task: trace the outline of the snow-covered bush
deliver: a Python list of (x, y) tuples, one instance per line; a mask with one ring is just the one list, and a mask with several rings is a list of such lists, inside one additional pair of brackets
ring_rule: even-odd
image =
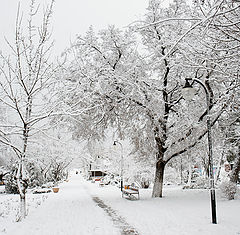
[(205, 189), (209, 188), (209, 179), (204, 176), (198, 176), (197, 178), (196, 176), (194, 183), (193, 181), (191, 185), (186, 185), (182, 188), (185, 189)]
[(55, 184), (67, 178), (67, 168), (70, 162), (70, 160), (63, 159), (59, 158), (55, 157), (57, 158), (46, 159), (42, 159), (42, 161), (40, 162), (29, 161), (27, 164), (27, 169), (29, 180), (29, 187), (32, 188), (37, 187), (41, 187), (45, 184), (47, 184), (51, 182)]
[(2, 166), (0, 166), (0, 184), (3, 182), (6, 177), (6, 176), (8, 173), (8, 171)]
[(150, 185), (153, 180), (150, 174), (151, 173), (145, 172), (138, 172), (138, 174), (134, 175), (133, 180), (128, 183), (134, 183), (140, 188), (149, 188)]
[(52, 158), (50, 164), (50, 168), (47, 177), (49, 179), (49, 183), (50, 181), (55, 183), (56, 184), (61, 181), (67, 178), (68, 173), (67, 170), (68, 167), (71, 162), (71, 159), (63, 158), (58, 157), (60, 158), (55, 157), (57, 158)]
[(41, 171), (41, 169), (39, 163), (35, 163), (35, 162), (31, 160), (27, 163), (26, 168), (28, 175), (29, 179), (28, 186), (29, 188), (33, 188), (38, 186), (42, 186), (45, 182), (44, 176), (43, 175)]
[[(32, 188), (42, 186), (42, 184), (46, 183), (46, 181), (41, 171), (40, 165), (31, 160), (29, 160), (26, 164), (26, 172), (28, 179), (25, 181), (23, 182), (26, 184), (26, 188)], [(14, 161), (10, 161), (10, 163), (7, 167), (8, 171), (8, 173), (5, 177), (5, 187), (6, 193), (15, 194), (19, 193), (18, 192), (17, 182), (17, 178), (16, 178), (18, 166)]]
[(169, 184), (173, 184), (177, 185), (179, 182), (179, 177), (178, 173), (176, 169), (172, 167), (167, 167), (165, 171), (164, 184), (168, 185)]
[(234, 183), (230, 181), (224, 180), (220, 185), (219, 187), (221, 195), (229, 200), (233, 200), (237, 191), (237, 185)]
[[(26, 187), (27, 188), (33, 188), (39, 186), (40, 186), (45, 183), (45, 181), (41, 172), (38, 164), (31, 160), (29, 160), (26, 164), (26, 173), (28, 177), (27, 181), (25, 181)], [(18, 192), (17, 181), (16, 177), (17, 173), (17, 164), (12, 164), (14, 163), (8, 165), (9, 172), (6, 176), (5, 185), (6, 183), (5, 190), (6, 188), (6, 193), (10, 193), (17, 194)]]
[(205, 189), (209, 188), (209, 179), (204, 176), (201, 176), (197, 177), (195, 181), (191, 186), (191, 188), (200, 189)]
[(137, 174), (133, 175), (132, 182), (131, 179), (129, 183), (133, 183), (137, 184), (138, 187), (145, 188), (149, 188), (150, 185), (152, 180), (148, 171), (144, 172), (138, 171)]
[(149, 188), (151, 182), (150, 179), (144, 178), (145, 177), (142, 178), (140, 184), (141, 182), (141, 187), (144, 188)]
[(9, 174), (7, 174), (5, 181), (5, 189), (6, 193), (8, 193), (17, 194), (18, 192), (17, 181), (16, 177), (17, 171), (17, 166), (16, 164), (12, 164), (8, 166)]

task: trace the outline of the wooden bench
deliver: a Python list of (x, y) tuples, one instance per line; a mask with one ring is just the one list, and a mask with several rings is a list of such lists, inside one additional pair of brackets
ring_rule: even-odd
[[(130, 199), (137, 199), (141, 198), (139, 196), (139, 189), (136, 187), (131, 186), (129, 185), (125, 185), (123, 189), (122, 190), (122, 195), (123, 199), (125, 195), (126, 196)], [(136, 196), (137, 194), (137, 198)]]

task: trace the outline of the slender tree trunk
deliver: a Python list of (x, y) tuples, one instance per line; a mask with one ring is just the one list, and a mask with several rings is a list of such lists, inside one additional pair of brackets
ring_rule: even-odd
[(206, 158), (203, 162), (204, 170), (206, 174), (206, 175), (209, 179), (209, 174), (210, 176), (209, 171), (209, 159), (206, 160)]
[(215, 179), (215, 183), (216, 185), (219, 179), (222, 166), (222, 161), (224, 153), (223, 155), (223, 152), (218, 162), (217, 170)]
[(20, 213), (21, 217), (20, 220), (21, 220), (26, 217), (26, 213), (27, 215), (26, 210), (26, 194), (24, 193), (25, 194), (20, 194)]
[(189, 172), (188, 177), (187, 186), (191, 187), (189, 186), (191, 186), (192, 178), (192, 167), (190, 163), (189, 164)]
[[(17, 176), (17, 181), (20, 198), (20, 216), (19, 221), (20, 221), (26, 217), (26, 191), (28, 186), (27, 182), (27, 178), (25, 166), (26, 154), (28, 142), (29, 132), (29, 125), (25, 123), (23, 123), (23, 149), (21, 157), (18, 171)], [(28, 121), (30, 118), (32, 110), (32, 99), (29, 95), (28, 99), (28, 103), (26, 109), (26, 120)]]
[(26, 217), (26, 190), (27, 186), (24, 180), (24, 170), (25, 170), (23, 165), (23, 161), (22, 158), (18, 168), (17, 177), (17, 183), (19, 192), (20, 200), (20, 216), (19, 221), (20, 221)]
[(165, 168), (166, 163), (162, 161), (158, 161), (156, 164), (156, 168), (154, 184), (152, 195), (152, 197), (162, 197), (163, 185), (164, 170)]
[(180, 183), (182, 186), (183, 182), (183, 168), (182, 161), (182, 157), (180, 157)]
[(188, 172), (189, 170), (187, 185), (189, 188), (191, 186), (192, 178), (192, 158), (193, 157), (189, 156), (188, 161)]

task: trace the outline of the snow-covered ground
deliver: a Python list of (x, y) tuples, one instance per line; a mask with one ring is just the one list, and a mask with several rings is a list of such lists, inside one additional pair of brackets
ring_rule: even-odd
[(209, 194), (207, 190), (183, 190), (179, 187), (168, 187), (164, 189), (164, 198), (151, 198), (151, 190), (145, 189), (140, 189), (140, 200), (133, 201), (121, 198), (121, 193), (119, 189), (113, 186), (98, 187), (98, 182), (94, 184), (85, 180), (79, 175), (72, 175), (69, 182), (61, 185), (59, 193), (55, 194), (53, 193), (42, 195), (28, 195), (29, 207), (29, 215), (23, 222), (15, 223), (11, 222), (16, 219), (16, 212), (12, 212), (5, 216), (1, 216), (2, 206), (7, 210), (15, 210), (11, 205), (16, 205), (17, 195), (8, 196), (0, 193), (0, 234), (9, 235), (17, 234), (42, 235), (76, 235), (110, 235), (131, 234), (154, 235), (160, 234), (165, 235), (201, 234), (202, 235), (240, 235), (240, 195), (236, 200), (230, 201), (218, 198), (217, 203), (217, 207), (218, 225), (211, 224)]
[(199, 234), (203, 235), (233, 235), (240, 234), (240, 198), (238, 194), (238, 199), (231, 201), (218, 198), (217, 204), (218, 225), (211, 224), (210, 204), (209, 193), (207, 190), (182, 190), (181, 187), (168, 187), (164, 189), (164, 198), (151, 198), (151, 190), (141, 189), (140, 192), (140, 201), (132, 201), (124, 199), (121, 200), (116, 196), (119, 190), (111, 187), (107, 190), (95, 187), (94, 185), (89, 185), (91, 193), (97, 195), (107, 204), (116, 210), (134, 227), (135, 227), (140, 234), (149, 235), (161, 234), (162, 235), (179, 235), (188, 234), (195, 235)]
[[(10, 194), (3, 194), (4, 188), (4, 186), (1, 186), (0, 189), (0, 234), (6, 234), (4, 233), (6, 229), (11, 227), (14, 226), (19, 219), (20, 214), (19, 209), (19, 195)], [(48, 194), (28, 194), (27, 197), (27, 205), (28, 211), (32, 211), (31, 212), (35, 210), (48, 198)]]
[[(87, 185), (79, 175), (78, 175), (71, 178), (70, 182), (62, 184), (58, 193), (52, 193), (48, 194), (48, 199), (40, 206), (36, 210), (30, 207), (28, 216), (24, 221), (13, 224), (6, 223), (5, 230), (0, 234), (15, 235), (15, 234), (22, 235), (76, 235), (91, 235), (89, 234), (98, 235), (102, 234), (111, 235), (116, 235), (120, 233), (114, 228), (113, 223), (105, 214), (103, 210), (96, 205), (88, 193)], [(0, 231), (3, 231), (2, 227)]]

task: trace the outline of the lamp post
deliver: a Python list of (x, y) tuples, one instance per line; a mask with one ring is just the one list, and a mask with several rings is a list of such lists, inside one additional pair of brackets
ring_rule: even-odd
[(217, 223), (216, 214), (216, 204), (215, 187), (214, 182), (213, 167), (213, 163), (212, 144), (211, 128), (210, 109), (210, 96), (209, 92), (207, 88), (201, 80), (194, 78), (186, 78), (186, 81), (182, 91), (183, 98), (187, 100), (191, 100), (194, 96), (196, 94), (195, 90), (192, 86), (194, 82), (198, 83), (203, 87), (206, 94), (207, 112), (207, 124), (208, 140), (209, 160), (209, 169), (210, 187), (211, 203), (212, 219), (212, 223), (215, 224)]
[(120, 177), (120, 182), (121, 192), (123, 189), (123, 147), (121, 143), (119, 141), (115, 140), (113, 144), (115, 147), (117, 143), (121, 146), (121, 162)]

